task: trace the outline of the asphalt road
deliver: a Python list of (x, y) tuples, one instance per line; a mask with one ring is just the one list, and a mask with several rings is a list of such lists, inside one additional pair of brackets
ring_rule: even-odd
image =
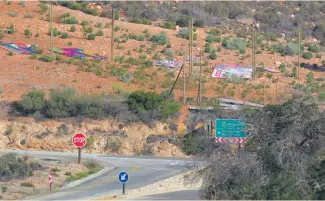
[[(120, 194), (122, 193), (122, 185), (118, 180), (118, 175), (121, 171), (125, 171), (129, 173), (129, 180), (126, 185), (126, 191), (148, 185), (155, 182), (174, 176), (189, 169), (195, 164), (200, 163), (197, 161), (192, 159), (149, 157), (142, 157), (114, 156), (95, 154), (89, 154), (83, 153), (81, 158), (88, 159), (94, 159), (99, 161), (106, 166), (114, 169), (101, 176), (88, 181), (75, 187), (39, 197), (29, 198), (33, 200), (106, 200), (111, 199), (113, 195)], [(34, 156), (49, 158), (66, 158), (77, 157), (77, 153), (56, 152), (34, 151), (26, 151), (17, 150), (9, 152), (16, 152), (22, 154), (28, 154)], [(0, 150), (0, 152), (8, 152), (8, 150)]]
[(199, 193), (199, 191), (197, 190), (185, 190), (183, 191), (178, 191), (165, 193), (149, 195), (138, 197), (132, 198), (128, 198), (124, 200), (200, 200)]

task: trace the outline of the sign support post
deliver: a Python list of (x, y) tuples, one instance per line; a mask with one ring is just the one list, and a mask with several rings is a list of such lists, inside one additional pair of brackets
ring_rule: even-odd
[(78, 147), (78, 164), (80, 164), (81, 158), (81, 147)]
[(78, 164), (80, 164), (81, 158), (81, 151), (82, 147), (84, 147), (86, 145), (87, 141), (87, 139), (85, 135), (83, 134), (75, 134), (72, 138), (72, 142), (78, 149)]
[(119, 180), (122, 184), (122, 191), (124, 195), (125, 193), (125, 187), (126, 183), (128, 180), (128, 173), (123, 171), (124, 172), (120, 172), (118, 178)]

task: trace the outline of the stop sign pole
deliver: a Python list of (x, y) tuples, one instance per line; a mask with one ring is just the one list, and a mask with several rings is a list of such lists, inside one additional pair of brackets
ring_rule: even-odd
[(85, 135), (83, 134), (75, 134), (72, 138), (72, 142), (78, 149), (78, 162), (80, 165), (81, 157), (81, 150), (86, 144), (87, 139)]

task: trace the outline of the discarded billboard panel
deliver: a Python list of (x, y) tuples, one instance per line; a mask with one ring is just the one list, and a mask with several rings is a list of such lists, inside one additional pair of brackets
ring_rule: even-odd
[(183, 62), (179, 62), (168, 60), (161, 60), (154, 62), (153, 65), (157, 66), (172, 67), (181, 67), (183, 64)]
[(252, 69), (251, 67), (247, 67), (235, 65), (223, 64), (219, 64), (215, 66), (215, 67), (212, 74), (212, 77), (219, 78), (231, 78), (232, 76), (236, 76), (241, 77), (246, 79), (250, 79), (252, 76)]
[(10, 43), (4, 43), (0, 45), (3, 48), (9, 51), (16, 52), (14, 53), (21, 54), (35, 54), (35, 52), (31, 47), (31, 45), (28, 45), (24, 43), (17, 41), (18, 42)]

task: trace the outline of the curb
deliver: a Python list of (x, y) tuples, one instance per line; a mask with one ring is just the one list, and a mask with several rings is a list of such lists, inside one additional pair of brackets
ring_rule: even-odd
[(71, 182), (58, 189), (59, 190), (65, 190), (71, 188), (72, 188), (85, 182), (100, 176), (114, 169), (116, 167), (112, 166), (114, 167), (106, 167), (101, 170), (98, 172), (82, 179)]

